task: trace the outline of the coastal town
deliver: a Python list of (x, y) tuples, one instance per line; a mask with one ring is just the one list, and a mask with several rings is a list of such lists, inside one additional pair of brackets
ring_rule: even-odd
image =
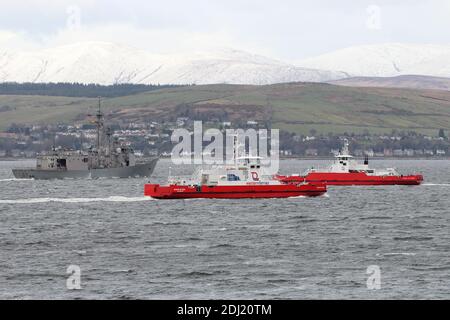
[[(437, 131), (435, 135), (426, 135), (413, 132), (405, 132), (393, 130), (391, 134), (368, 134), (370, 133), (337, 135), (330, 133), (321, 135), (313, 129), (307, 134), (297, 134), (280, 130), (280, 157), (295, 157), (313, 158), (326, 157), (337, 154), (344, 138), (351, 140), (351, 148), (354, 155), (360, 157), (365, 156), (379, 158), (390, 158), (394, 157), (411, 158), (446, 158), (450, 153), (450, 142), (444, 129)], [(81, 122), (74, 124), (21, 125), (11, 124), (7, 129), (0, 133), (0, 158), (33, 158), (41, 152), (54, 148), (77, 149), (87, 149), (95, 144), (96, 132), (95, 124)], [(192, 129), (194, 120), (187, 117), (180, 117), (173, 121), (161, 121), (126, 123), (117, 122), (109, 124), (114, 137), (122, 143), (132, 147), (138, 157), (155, 156), (170, 157), (173, 146), (171, 139), (172, 131), (178, 128)], [(205, 123), (206, 126), (218, 128), (223, 131), (235, 128), (250, 129), (267, 129), (267, 124), (250, 120), (242, 127), (242, 123), (222, 122), (213, 121)]]

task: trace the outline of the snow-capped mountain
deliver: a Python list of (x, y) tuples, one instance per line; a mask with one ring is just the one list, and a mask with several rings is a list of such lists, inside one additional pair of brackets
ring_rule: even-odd
[(345, 78), (345, 74), (341, 72), (332, 72), (299, 67), (286, 63), (241, 51), (226, 49), (212, 51), (181, 54), (161, 55), (130, 47), (106, 42), (85, 42), (35, 51), (23, 52), (0, 50), (0, 82), (71, 82), (104, 84), (125, 83), (150, 84), (203, 84), (222, 83), (245, 84), (266, 84), (297, 81), (319, 82)]
[(312, 58), (299, 61), (295, 64), (302, 67), (315, 68), (329, 70), (337, 70), (345, 72), (352, 76), (386, 77), (402, 75), (422, 75), (442, 77), (450, 77), (450, 45), (425, 45), (392, 43), (394, 44), (388, 44), (357, 46), (339, 50)]
[(301, 81), (310, 82), (326, 82), (353, 77), (389, 77), (403, 75), (422, 75), (440, 77), (450, 77), (450, 46), (401, 44), (387, 44), (350, 47), (316, 57), (299, 61), (295, 65), (238, 50), (228, 49), (162, 55), (128, 46), (105, 42), (85, 42), (34, 51), (16, 51), (0, 49), (0, 82), (72, 82), (106, 84), (123, 83), (152, 84), (205, 84), (220, 83), (243, 84), (266, 84)]

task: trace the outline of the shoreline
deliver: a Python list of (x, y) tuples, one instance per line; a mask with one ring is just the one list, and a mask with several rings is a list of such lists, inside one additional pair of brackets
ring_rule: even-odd
[[(450, 156), (431, 156), (429, 157), (373, 157), (369, 158), (369, 161), (390, 160), (450, 160)], [(317, 156), (317, 157), (293, 156), (284, 156), (279, 158), (281, 160), (330, 160), (330, 161), (334, 159), (334, 157)], [(36, 160), (36, 158), (24, 158), (4, 157), (0, 157), (0, 161), (8, 162), (21, 161), (27, 161)], [(170, 159), (170, 157), (160, 157), (160, 159)], [(355, 157), (355, 159), (365, 159), (362, 157)], [(142, 158), (145, 159), (146, 157)]]
[[(378, 160), (450, 160), (450, 156), (441, 156), (419, 157), (395, 157), (391, 156), (393, 157), (371, 157), (370, 156), (369, 161)], [(291, 157), (280, 157), (281, 160), (291, 160), (289, 159), (296, 160), (332, 160), (335, 158), (333, 157), (329, 157), (321, 156), (313, 157), (297, 156), (293, 156)], [(355, 159), (359, 159), (363, 160), (365, 158), (363, 157), (354, 157)]]

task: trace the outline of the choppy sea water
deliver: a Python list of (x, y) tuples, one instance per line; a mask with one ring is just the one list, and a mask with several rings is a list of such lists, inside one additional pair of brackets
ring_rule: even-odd
[[(374, 167), (396, 167), (403, 172), (422, 172), (426, 178), (423, 186), (329, 187), (328, 196), (316, 198), (217, 200), (154, 200), (143, 197), (143, 186), (147, 179), (65, 180), (54, 181), (14, 180), (10, 171), (12, 167), (31, 166), (32, 162), (0, 162), (0, 299), (280, 299), (344, 298), (381, 299), (393, 298), (450, 299), (450, 160), (372, 161)], [(312, 165), (326, 165), (326, 161), (285, 160), (281, 162), (281, 173), (301, 172)], [(81, 290), (67, 290), (68, 265), (78, 265), (81, 269)], [(372, 291), (367, 288), (367, 267), (377, 265), (381, 273), (381, 289)], [(163, 182), (167, 177), (170, 162), (162, 159), (155, 170), (152, 181)], [(192, 167), (172, 169), (172, 174), (189, 172)]]

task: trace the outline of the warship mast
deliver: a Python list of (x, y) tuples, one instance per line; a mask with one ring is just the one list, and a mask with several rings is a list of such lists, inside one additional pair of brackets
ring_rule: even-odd
[(100, 136), (103, 129), (103, 114), (101, 111), (101, 97), (98, 97), (98, 110), (96, 115), (97, 137), (97, 151), (100, 152), (101, 146), (101, 138)]

